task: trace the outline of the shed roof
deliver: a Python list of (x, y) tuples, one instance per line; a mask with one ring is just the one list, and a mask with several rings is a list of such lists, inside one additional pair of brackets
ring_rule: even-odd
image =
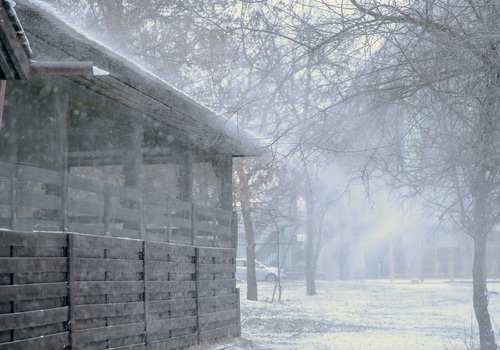
[[(106, 76), (92, 75), (67, 75), (65, 78), (136, 111), (141, 118), (157, 122), (188, 133), (194, 144), (206, 150), (212, 150), (238, 156), (258, 155), (261, 151), (262, 146), (255, 136), (240, 128), (233, 122), (217, 114), (195, 101), (160, 78), (89, 37), (86, 33), (79, 31), (33, 1), (18, 0), (15, 10), (24, 30), (24, 35), (29, 39), (34, 61), (78, 62), (91, 61), (96, 66), (108, 72)], [(20, 51), (7, 51), (7, 57), (14, 60), (19, 59)], [(4, 47), (15, 44), (6, 42), (6, 36), (0, 34)], [(21, 61), (26, 60), (27, 56), (20, 58)], [(5, 29), (3, 24), (0, 29)], [(30, 64), (35, 64), (30, 59)]]

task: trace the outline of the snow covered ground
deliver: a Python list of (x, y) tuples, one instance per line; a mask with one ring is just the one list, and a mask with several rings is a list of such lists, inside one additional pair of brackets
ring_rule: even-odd
[[(269, 283), (258, 283), (260, 302), (246, 301), (246, 286), (244, 282), (237, 284), (241, 291), (241, 304), (242, 338), (252, 340), (253, 346), (246, 342), (224, 347), (224, 349), (298, 349), (303, 350), (316, 349), (321, 350), (325, 349), (360, 350), (368, 349), (385, 350), (444, 349), (448, 350), (465, 349), (478, 349), (477, 330), (474, 319), (472, 305), (472, 286), (470, 282), (460, 282), (428, 281), (418, 284), (407, 281), (318, 281), (316, 286), (318, 294), (314, 296), (305, 296), (305, 281), (288, 281), (283, 284), (282, 302), (270, 303), (274, 285)], [(495, 293), (495, 289), (500, 292), (500, 284), (491, 283), (488, 289), (493, 292), (490, 296), (490, 312), (494, 321), (500, 321), (500, 295)], [(496, 334), (498, 340), (498, 328)]]

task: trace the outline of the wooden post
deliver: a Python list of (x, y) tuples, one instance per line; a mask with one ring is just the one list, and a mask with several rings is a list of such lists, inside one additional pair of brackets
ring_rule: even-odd
[(196, 207), (194, 203), (191, 203), (191, 245), (195, 246), (195, 239), (197, 228), (197, 214)]
[(188, 149), (181, 153), (182, 158), (179, 161), (178, 187), (179, 191), (179, 199), (186, 202), (193, 202), (193, 151), (191, 145)]
[(240, 300), (240, 289), (238, 288), (235, 289), (236, 297), (237, 315), (237, 320), (236, 318), (237, 324), (237, 328), (236, 337), (241, 337), (241, 319)]
[(104, 230), (103, 234), (107, 236), (111, 235), (110, 234), (110, 212), (111, 200), (110, 202), (111, 193), (110, 186), (106, 184), (104, 192), (104, 211), (103, 216), (104, 226)]
[(73, 339), (74, 331), (76, 328), (75, 321), (76, 323), (76, 313), (75, 309), (73, 305), (74, 299), (74, 274), (73, 270), (74, 262), (74, 235), (70, 233), (66, 233), (67, 237), (67, 274), (68, 292), (67, 296), (68, 316), (68, 323), (69, 343), (70, 349), (74, 349)]
[(139, 221), (139, 225), (140, 235), (141, 239), (145, 240), (147, 239), (146, 234), (146, 229), (145, 216), (144, 211), (145, 213), (144, 206), (144, 201), (145, 203), (144, 197), (144, 193), (142, 190), (139, 199), (139, 216), (140, 214)]
[(0, 131), (2, 126), (2, 121), (4, 104), (6, 87), (6, 80), (0, 80)]
[(148, 349), (148, 324), (149, 320), (148, 303), (149, 298), (148, 297), (148, 288), (147, 283), (148, 285), (147, 264), (147, 256), (148, 250), (147, 252), (148, 245), (145, 239), (142, 243), (143, 247), (142, 251), (143, 257), (143, 271), (144, 293), (143, 301), (144, 305), (144, 338), (145, 348)]
[(237, 226), (238, 228), (237, 221), (237, 213), (234, 211), (233, 211), (230, 225), (230, 229), (232, 234), (233, 239), (232, 240), (232, 248), (238, 249), (238, 237)]
[[(133, 124), (129, 135), (130, 149), (125, 150), (124, 158), (123, 171), (125, 178), (125, 187), (137, 188), (143, 193), (144, 183), (144, 176), (143, 163), (142, 146), (144, 135), (143, 137), (144, 131), (142, 125), (137, 124)], [(143, 239), (145, 235), (144, 230), (144, 222), (142, 212), (143, 201), (139, 197), (136, 201), (126, 200), (122, 200), (122, 205), (127, 208), (132, 208), (140, 210), (141, 215), (138, 222), (128, 222), (124, 223), (124, 228), (140, 231), (139, 233)]]
[(195, 271), (196, 289), (195, 294), (196, 292), (196, 314), (197, 336), (197, 341), (198, 345), (200, 343), (201, 335), (202, 329), (201, 331), (200, 312), (201, 305), (200, 296), (201, 283), (200, 278), (200, 268), (201, 264), (200, 259), (200, 248), (196, 246), (195, 251)]
[[(213, 236), (211, 241), (211, 245), (214, 247), (217, 247), (217, 243), (218, 239), (217, 235), (218, 231), (217, 218), (217, 208), (214, 208), (213, 211), (213, 220), (212, 218), (213, 226)], [(225, 245), (221, 245), (222, 248)]]
[(53, 155), (56, 170), (60, 172), (61, 176), (60, 184), (61, 210), (59, 217), (62, 231), (64, 232), (67, 230), (68, 220), (68, 173), (70, 170), (67, 163), (68, 141), (68, 117), (69, 95), (65, 90), (60, 90), (54, 94), (54, 111), (56, 123), (56, 132), (54, 136), (55, 145)]
[(10, 198), (11, 213), (10, 222), (10, 226), (12, 230), (16, 230), (17, 228), (18, 215), (19, 193), (19, 186), (18, 179), (19, 173), (17, 164), (14, 164), (11, 170), (11, 175), (10, 179), (11, 183)]
[(61, 206), (62, 214), (61, 212), (62, 220), (62, 231), (65, 232), (67, 231), (68, 223), (68, 205), (69, 201), (68, 180), (68, 171), (70, 170), (65, 167), (62, 168), (64, 169), (60, 172), (61, 176), (61, 199), (62, 201)]

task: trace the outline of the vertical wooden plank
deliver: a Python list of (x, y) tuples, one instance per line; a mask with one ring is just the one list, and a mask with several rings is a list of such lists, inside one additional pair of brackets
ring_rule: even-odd
[(217, 243), (218, 239), (217, 234), (217, 209), (215, 206), (212, 211), (212, 219), (213, 227), (211, 245), (213, 247), (217, 247)]
[(67, 233), (67, 249), (68, 269), (67, 273), (68, 293), (67, 297), (68, 315), (68, 335), (70, 348), (74, 348), (76, 344), (73, 344), (73, 338), (75, 326), (76, 316), (75, 318), (76, 311), (73, 304), (74, 302), (74, 284), (75, 280), (74, 271), (74, 234)]
[(200, 312), (201, 303), (200, 292), (201, 285), (200, 275), (200, 267), (201, 263), (200, 258), (200, 248), (196, 246), (195, 251), (195, 262), (196, 266), (195, 270), (196, 288), (196, 314), (197, 336), (197, 342), (199, 345), (202, 331), (201, 327)]
[(68, 222), (68, 174), (70, 170), (67, 163), (68, 141), (68, 118), (69, 96), (68, 92), (61, 88), (55, 95), (55, 110), (58, 128), (56, 137), (57, 143), (57, 148), (55, 156), (58, 162), (57, 168), (61, 175), (61, 224), (63, 232), (67, 230)]
[[(17, 311), (16, 308), (16, 304), (14, 300), (11, 300), (10, 302), (10, 306), (11, 310), (10, 311), (11, 313), (15, 313)], [(14, 273), (10, 273), (10, 283), (11, 285), (15, 285), (16, 283), (16, 276)], [(11, 339), (10, 339), (12, 342), (16, 340), (16, 334), (14, 329), (12, 329), (11, 332)], [(10, 257), (15, 257), (15, 251), (14, 246), (11, 245), (10, 248)]]
[(106, 183), (104, 191), (104, 211), (103, 215), (104, 225), (104, 235), (110, 235), (110, 213), (111, 199), (110, 201), (111, 193), (111, 188)]
[(194, 246), (195, 244), (195, 238), (197, 234), (197, 214), (198, 216), (195, 203), (191, 203), (191, 245)]
[(6, 88), (6, 80), (0, 80), (0, 131), (1, 129), (2, 124), (2, 120), (4, 105), (5, 96)]
[[(68, 173), (69, 169), (67, 169), (66, 165), (63, 165), (63, 169), (60, 173), (61, 177), (61, 207), (62, 231), (65, 232), (67, 231), (68, 223), (68, 204), (69, 200), (68, 195)], [(63, 162), (66, 163), (66, 156), (63, 156), (64, 158)]]
[(172, 202), (171, 200), (167, 200), (167, 204), (166, 209), (168, 222), (167, 233), (167, 238), (166, 242), (169, 243), (172, 241)]
[(146, 240), (142, 240), (143, 264), (143, 272), (144, 294), (143, 300), (144, 310), (144, 342), (146, 350), (148, 347), (148, 325), (150, 316), (148, 310), (148, 303), (149, 299), (148, 294), (148, 276), (147, 272), (148, 254), (148, 245)]
[(139, 222), (140, 238), (144, 241), (147, 239), (146, 232), (144, 215), (145, 215), (144, 205), (145, 205), (144, 195), (144, 191), (141, 191), (141, 194), (139, 198)]
[(231, 231), (232, 243), (233, 243), (231, 247), (235, 249), (239, 248), (238, 247), (238, 237), (237, 226), (238, 228), (237, 221), (237, 213), (234, 211), (233, 211), (230, 225)]
[(19, 173), (17, 164), (15, 164), (11, 170), (11, 177), (10, 179), (11, 183), (10, 204), (11, 208), (10, 227), (12, 230), (16, 230), (17, 226), (18, 214), (19, 192), (19, 186), (18, 179)]
[(236, 298), (237, 316), (236, 315), (237, 319), (236, 318), (237, 326), (236, 324), (237, 329), (236, 333), (236, 337), (241, 337), (241, 321), (240, 296), (240, 288), (236, 288), (235, 290), (236, 294)]

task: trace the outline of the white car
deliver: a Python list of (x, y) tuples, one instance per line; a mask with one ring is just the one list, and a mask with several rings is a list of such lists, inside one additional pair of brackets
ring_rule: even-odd
[[(269, 267), (257, 261), (255, 261), (256, 280), (259, 281), (275, 282), (278, 277), (278, 268), (274, 267)], [(236, 280), (247, 280), (247, 259), (236, 259)], [(281, 279), (286, 279), (286, 275), (285, 270), (281, 269), (279, 274)]]

